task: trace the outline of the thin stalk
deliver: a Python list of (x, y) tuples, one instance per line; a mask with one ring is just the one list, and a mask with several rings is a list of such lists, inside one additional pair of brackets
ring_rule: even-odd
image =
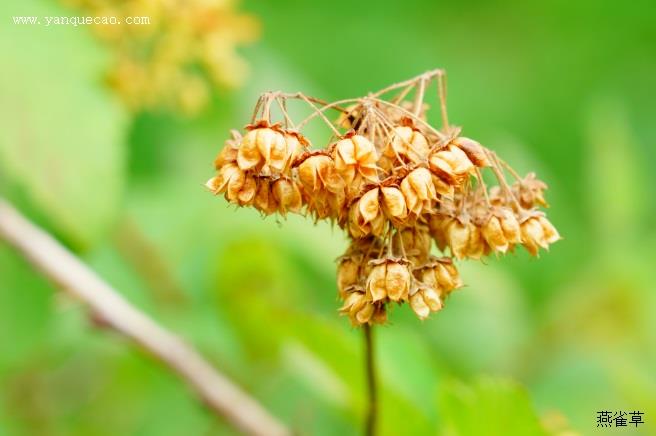
[(449, 124), (447, 110), (447, 105), (446, 101), (447, 97), (446, 86), (446, 73), (442, 71), (438, 75), (438, 95), (440, 103), (440, 110), (442, 118), (443, 130), (448, 133), (449, 129)]
[(426, 84), (426, 80), (422, 78), (419, 82), (418, 88), (415, 96), (414, 107), (414, 114), (417, 118), (420, 116), (423, 104), (424, 98), (424, 93)]
[(377, 387), (375, 370), (374, 351), (372, 333), (372, 328), (369, 324), (365, 324), (363, 328), (365, 339), (365, 363), (367, 379), (368, 393), (368, 403), (364, 434), (367, 436), (372, 436), (376, 435), (377, 414), (378, 410), (377, 403)]
[[(329, 109), (337, 109), (340, 105), (349, 103), (358, 102), (361, 100), (353, 97), (349, 99), (345, 99), (334, 102), (326, 105), (318, 109), (300, 122), (297, 126), (299, 130), (306, 124), (314, 118), (319, 115), (323, 115), (323, 111), (324, 112)], [(306, 101), (303, 97), (304, 97), (300, 92), (297, 97)]]

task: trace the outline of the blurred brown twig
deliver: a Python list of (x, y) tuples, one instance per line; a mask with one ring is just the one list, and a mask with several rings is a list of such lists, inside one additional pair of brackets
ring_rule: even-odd
[(30, 263), (61, 288), (90, 308), (92, 317), (136, 342), (167, 365), (189, 385), (216, 414), (224, 418), (236, 428), (246, 434), (262, 436), (288, 435), (292, 432), (268, 412), (254, 399), (216, 370), (196, 351), (175, 335), (162, 327), (128, 302), (115, 290), (52, 237), (26, 219), (9, 203), (0, 198), (0, 237), (16, 248)]

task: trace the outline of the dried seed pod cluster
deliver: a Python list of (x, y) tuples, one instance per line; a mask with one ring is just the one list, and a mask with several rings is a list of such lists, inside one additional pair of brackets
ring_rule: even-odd
[[(520, 244), (533, 256), (561, 238), (539, 207), (547, 207), (544, 197), (546, 186), (531, 173), (522, 178), (493, 152), (474, 140), (461, 136), (459, 128), (449, 126), (446, 108), (443, 70), (435, 70), (361, 98), (328, 103), (299, 94), (273, 92), (262, 94), (243, 136), (235, 131), (215, 160), (217, 173), (206, 185), (210, 191), (239, 206), (253, 206), (265, 215), (293, 212), (331, 221), (348, 233), (350, 245), (337, 264), (337, 285), (342, 305), (340, 310), (354, 325), (386, 323), (388, 310), (394, 305), (406, 303), (421, 320), (441, 309), (447, 296), (463, 285), (454, 260), (475, 259), (512, 252)], [(333, 133), (323, 148), (313, 148), (300, 131), (312, 119), (321, 119)], [(437, 84), (442, 124), (439, 130), (427, 122), (424, 94), (432, 82)], [(303, 120), (295, 124), (287, 111), (287, 103), (294, 100), (306, 103), (312, 112)], [(483, 176), (485, 171), (495, 178), (498, 185), (488, 187)], [(281, 120), (274, 123), (271, 113), (274, 103), (279, 109)], [(339, 111), (337, 119), (332, 123), (326, 114), (329, 109)], [(430, 253), (433, 241), (440, 252), (439, 256)], [(507, 173), (515, 180), (507, 183)], [(396, 96), (384, 98), (395, 91)]]
[(233, 87), (240, 84), (247, 70), (247, 65), (237, 52), (237, 46), (254, 40), (259, 32), (258, 24), (252, 17), (238, 13), (232, 1), (181, 0), (160, 1), (156, 0), (62, 0), (62, 2), (76, 8), (90, 16), (101, 17), (111, 17), (116, 21), (108, 22), (102, 20), (91, 27), (114, 53), (114, 64), (107, 76), (108, 82), (130, 109), (135, 110), (165, 108), (188, 114), (196, 113), (208, 103), (214, 86)]

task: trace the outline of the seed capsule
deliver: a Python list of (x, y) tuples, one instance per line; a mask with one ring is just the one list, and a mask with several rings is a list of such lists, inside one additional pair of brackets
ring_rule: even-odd
[(230, 189), (230, 186), (226, 193), (226, 197), (231, 203), (235, 203), (241, 206), (247, 206), (253, 204), (256, 193), (257, 186), (254, 177), (250, 175), (245, 175), (244, 182), (239, 189)]
[(470, 221), (462, 221), (458, 218), (451, 220), (445, 225), (444, 230), (445, 238), (453, 256), (458, 259), (462, 259), (468, 257), (474, 259), (479, 259), (488, 252), (489, 248), (483, 236), (480, 228)]
[(289, 174), (289, 171), (293, 163), (309, 145), (309, 141), (304, 136), (297, 132), (293, 131), (286, 131), (284, 134), (286, 153), (284, 157), (284, 165), (282, 171), (285, 174)]
[(426, 159), (429, 151), (429, 145), (425, 136), (419, 131), (408, 126), (400, 126), (393, 129), (393, 133), (392, 140), (385, 148), (383, 155), (389, 158), (394, 158), (402, 162), (419, 163)]
[(358, 284), (360, 280), (360, 272), (362, 259), (361, 256), (352, 255), (354, 256), (344, 256), (339, 261), (337, 271), (337, 280), (338, 290), (341, 298), (345, 298), (347, 289)]
[(437, 196), (430, 172), (425, 168), (416, 168), (407, 175), (401, 183), (401, 190), (405, 198), (405, 201), (409, 211), (415, 215), (419, 215), (425, 210), (430, 210), (432, 202), (437, 200)]
[(371, 320), (374, 324), (378, 324), (381, 325), (386, 323), (387, 321), (387, 312), (386, 308), (384, 304), (378, 304), (374, 305), (375, 308), (374, 313)]
[(236, 162), (240, 143), (242, 139), (240, 133), (235, 130), (231, 130), (231, 138), (225, 141), (225, 144), (217, 156), (214, 162), (214, 166), (217, 171), (222, 167), (228, 164)]
[(408, 210), (406, 205), (405, 198), (400, 190), (395, 187), (381, 187), (381, 195), (383, 202), (383, 209), (385, 213), (389, 218), (398, 223), (405, 219), (408, 213)]
[(385, 221), (385, 217), (382, 211), (379, 200), (380, 188), (375, 188), (368, 191), (357, 201), (352, 205), (349, 211), (349, 228), (351, 235), (355, 238), (361, 238), (370, 235), (380, 236), (383, 233)]
[(423, 225), (418, 224), (415, 226), (402, 229), (395, 234), (393, 242), (394, 242), (395, 251), (401, 253), (405, 253), (405, 256), (414, 264), (423, 264), (428, 260), (430, 252), (431, 241), (428, 227)]
[(474, 166), (471, 161), (461, 149), (454, 145), (449, 145), (446, 149), (440, 150), (433, 153), (429, 156), (430, 169), (435, 172), (436, 175), (441, 178), (450, 185), (459, 186), (466, 180), (470, 172), (473, 170)]
[(434, 214), (436, 215), (431, 215), (428, 223), (429, 227), (430, 234), (437, 246), (440, 251), (444, 252), (448, 246), (448, 242), (446, 234), (446, 228), (448, 224), (453, 218), (445, 215), (439, 214)]
[(288, 153), (288, 140), (294, 147), (295, 145), (291, 137), (286, 139), (277, 126), (270, 126), (265, 122), (261, 122), (251, 127), (240, 143), (237, 158), (237, 162), (241, 170), (249, 170), (253, 169), (266, 176), (274, 174), (280, 174), (285, 168), (289, 162), (290, 158), (290, 153)]
[(535, 173), (531, 172), (524, 179), (517, 182), (513, 185), (512, 189), (521, 206), (524, 208), (529, 210), (537, 206), (548, 207), (548, 205), (544, 197), (544, 192), (547, 188), (547, 185), (543, 182), (537, 179)]
[(484, 148), (481, 144), (474, 140), (467, 138), (463, 137), (459, 137), (454, 140), (454, 144), (464, 152), (469, 160), (477, 167), (485, 167), (490, 166), (490, 162), (488, 158)]
[(422, 284), (430, 288), (437, 290), (441, 298), (445, 298), (454, 290), (462, 286), (462, 282), (455, 266), (450, 258), (446, 257), (439, 258), (431, 257), (431, 260), (415, 271), (416, 276)]
[(287, 212), (291, 212), (300, 213), (302, 202), (301, 194), (297, 186), (292, 180), (284, 178), (280, 178), (273, 183), (272, 188), (272, 193), (273, 197), (277, 203), (277, 209), (284, 217)]
[(408, 268), (408, 261), (401, 259), (393, 259), (388, 258), (369, 262), (373, 266), (367, 278), (366, 285), (366, 291), (368, 296), (374, 302), (383, 300), (387, 298), (392, 301), (403, 301), (407, 300), (411, 284), (411, 275)]
[(558, 232), (552, 224), (543, 216), (539, 214), (533, 214), (520, 223), (520, 227), (522, 238), (522, 242), (524, 246), (531, 255), (537, 256), (540, 247), (548, 249), (549, 245), (559, 240), (560, 236)]
[(360, 135), (353, 135), (337, 142), (334, 147), (333, 158), (335, 162), (335, 167), (347, 185), (353, 182), (357, 175), (372, 182), (377, 182), (378, 180), (376, 163), (378, 159), (377, 153), (373, 144), (366, 138)]
[(347, 291), (347, 295), (341, 308), (339, 309), (340, 313), (348, 315), (353, 325), (357, 326), (370, 323), (373, 320), (381, 320), (382, 317), (376, 305), (370, 301), (362, 290), (356, 287), (353, 287)]
[(210, 191), (216, 195), (229, 191), (231, 196), (235, 198), (245, 181), (245, 176), (244, 172), (240, 170), (238, 166), (234, 164), (227, 164), (219, 169), (218, 174), (207, 182), (206, 186)]
[(413, 295), (409, 297), (410, 306), (420, 320), (424, 320), (429, 316), (431, 312), (436, 312), (442, 309), (443, 304), (436, 290), (428, 287), (421, 287)]
[(259, 178), (257, 185), (257, 189), (253, 204), (255, 208), (261, 212), (265, 215), (270, 215), (276, 212), (278, 208), (278, 204), (273, 195), (271, 191), (271, 187), (270, 182), (267, 178)]
[(521, 237), (519, 224), (512, 210), (505, 209), (498, 209), (491, 213), (481, 228), (482, 234), (489, 247), (494, 251), (504, 253), (515, 244), (521, 242)]
[(345, 184), (335, 169), (335, 165), (333, 160), (330, 156), (322, 154), (316, 154), (308, 157), (299, 164), (298, 169), (299, 178), (304, 187), (311, 192), (320, 192), (326, 190), (333, 193), (343, 192)]

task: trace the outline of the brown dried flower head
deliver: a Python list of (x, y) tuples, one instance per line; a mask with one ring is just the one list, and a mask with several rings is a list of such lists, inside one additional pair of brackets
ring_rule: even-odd
[[(390, 307), (407, 304), (421, 320), (442, 309), (451, 293), (463, 285), (454, 260), (479, 260), (493, 253), (499, 256), (523, 246), (533, 257), (561, 238), (539, 207), (547, 207), (544, 195), (547, 186), (532, 173), (522, 178), (492, 151), (474, 140), (460, 135), (461, 129), (449, 125), (444, 96), (444, 71), (436, 70), (357, 99), (347, 100), (348, 106), (326, 102), (297, 93), (267, 92), (258, 100), (251, 122), (242, 133), (234, 132), (214, 161), (216, 173), (205, 185), (214, 195), (223, 194), (229, 202), (238, 206), (252, 206), (264, 215), (296, 213), (331, 221), (345, 232), (351, 244), (337, 264), (337, 288), (342, 304), (340, 310), (355, 326), (386, 323)], [(301, 132), (310, 120), (322, 120), (333, 134), (324, 147), (313, 149)], [(437, 82), (442, 127), (438, 129), (428, 122), (429, 105), (424, 101), (426, 85)], [(286, 107), (292, 100), (308, 106), (309, 115), (303, 120), (292, 120)], [(482, 173), (487, 172), (496, 178), (498, 185), (488, 187)], [(327, 116), (328, 109), (340, 113), (334, 123)], [(442, 256), (431, 255), (432, 241)], [(271, 111), (280, 108), (277, 118)], [(510, 184), (506, 179), (508, 174), (514, 179)], [(395, 90), (399, 94), (387, 98)]]

